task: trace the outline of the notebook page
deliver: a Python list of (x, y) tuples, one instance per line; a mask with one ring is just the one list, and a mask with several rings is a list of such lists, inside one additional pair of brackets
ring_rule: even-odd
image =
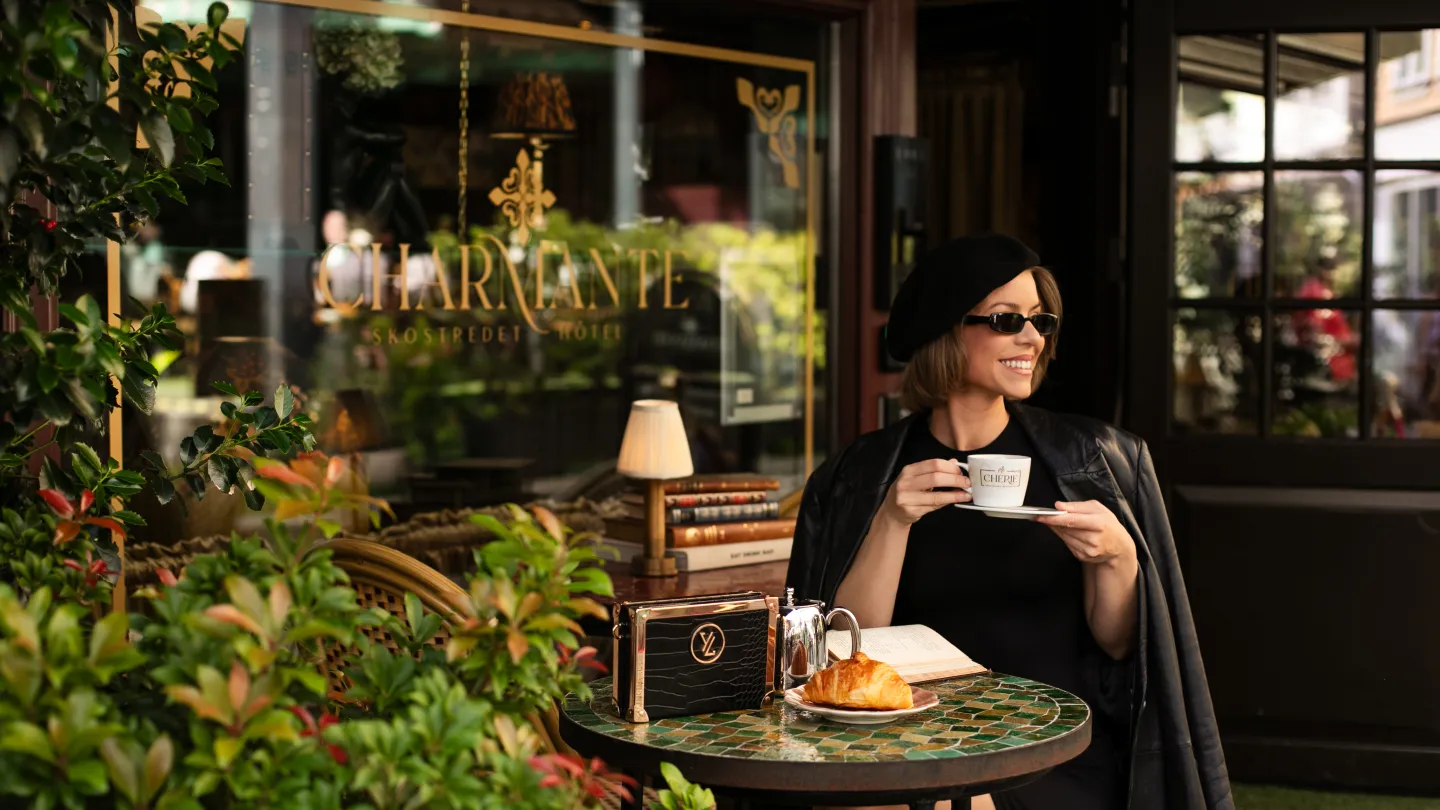
[[(907, 667), (944, 662), (966, 663), (971, 660), (931, 628), (921, 625), (908, 625), (896, 627), (862, 629), (861, 649), (870, 657), (897, 667)], [(848, 629), (830, 630), (827, 634), (827, 649), (837, 660), (851, 657), (851, 641)]]

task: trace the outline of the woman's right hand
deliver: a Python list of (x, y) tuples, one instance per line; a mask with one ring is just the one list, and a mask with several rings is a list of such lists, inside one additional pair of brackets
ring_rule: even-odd
[[(930, 459), (905, 466), (890, 487), (882, 511), (886, 517), (906, 528), (927, 514), (943, 506), (971, 501), (971, 495), (962, 488), (970, 487), (970, 481), (954, 459)], [(936, 491), (937, 488), (955, 488), (950, 491)]]

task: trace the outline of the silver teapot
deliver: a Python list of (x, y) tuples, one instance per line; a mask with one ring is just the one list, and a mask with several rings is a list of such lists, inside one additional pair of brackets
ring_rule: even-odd
[(838, 607), (826, 613), (824, 602), (817, 600), (796, 601), (793, 588), (787, 587), (784, 600), (778, 608), (775, 677), (774, 689), (781, 693), (792, 688), (803, 685), (816, 673), (828, 666), (828, 656), (825, 636), (827, 628), (837, 613), (848, 620), (853, 651), (861, 649), (861, 632), (857, 620), (850, 611)]

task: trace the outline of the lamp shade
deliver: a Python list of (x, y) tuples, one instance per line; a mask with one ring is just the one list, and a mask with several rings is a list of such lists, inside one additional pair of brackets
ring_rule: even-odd
[(657, 400), (640, 400), (633, 402), (616, 467), (617, 472), (628, 477), (640, 479), (671, 479), (691, 476), (694, 471), (688, 440), (677, 404), (673, 401)]
[(323, 449), (331, 453), (358, 453), (384, 448), (388, 441), (386, 425), (380, 408), (374, 397), (367, 389), (349, 389), (336, 392), (334, 399), (325, 412), (317, 436)]
[(517, 74), (501, 89), (491, 133), (491, 137), (500, 138), (564, 137), (574, 133), (576, 125), (566, 84), (560, 75), (541, 72)]

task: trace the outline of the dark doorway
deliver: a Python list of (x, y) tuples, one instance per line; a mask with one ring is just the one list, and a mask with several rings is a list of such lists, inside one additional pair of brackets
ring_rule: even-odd
[(1440, 343), (1440, 60), (1440, 6), (1392, 0), (1306, 3), (1157, 0), (1134, 5), (1131, 34), (1130, 323), (1126, 424), (1149, 440), (1165, 484), (1232, 777), (1239, 781), (1440, 794), (1440, 651), (1426, 628), (1440, 611), (1440, 592), (1428, 580), (1440, 565)]
[(1042, 406), (1114, 421), (1121, 398), (1123, 306), (1120, 266), (1123, 122), (1117, 100), (1125, 79), (1120, 68), (1122, 4), (1105, 0), (1006, 0), (962, 3), (921, 1), (917, 26), (918, 134), (930, 142), (930, 242), (989, 230), (1012, 234), (1033, 246), (1060, 282), (1067, 312), (1058, 359), (1032, 402)]

